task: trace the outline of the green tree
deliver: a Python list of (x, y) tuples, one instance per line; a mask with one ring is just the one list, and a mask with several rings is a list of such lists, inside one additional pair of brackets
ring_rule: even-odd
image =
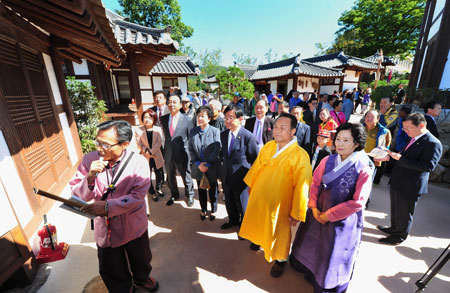
[(96, 150), (96, 147), (94, 141), (97, 131), (96, 125), (102, 120), (104, 112), (108, 109), (107, 108), (104, 101), (96, 98), (94, 92), (94, 87), (87, 82), (78, 81), (73, 77), (67, 77), (66, 84), (76, 123), (83, 153), (87, 153)]
[(233, 53), (232, 56), (237, 64), (243, 64), (254, 65), (256, 64), (258, 59), (254, 57), (253, 57), (249, 54), (246, 55), (242, 53), (239, 56), (237, 53)]
[(222, 49), (218, 48), (211, 50), (205, 49), (205, 51), (199, 53), (197, 59), (201, 72), (207, 76), (215, 75), (216, 74), (221, 70), (223, 69), (223, 66), (219, 65), (222, 63), (223, 59), (223, 54)]
[(326, 52), (344, 50), (347, 54), (363, 57), (373, 55), (378, 49), (383, 48), (384, 54), (389, 56), (398, 55), (405, 57), (413, 54), (420, 32), (420, 28), (424, 11), (426, 0), (403, 0), (391, 1), (357, 0), (351, 9), (342, 13), (337, 23), (342, 27), (336, 33), (336, 37), (334, 43)]
[(245, 77), (245, 73), (237, 67), (233, 66), (226, 69), (221, 70), (216, 76), (217, 81), (219, 82), (219, 86), (218, 90), (219, 94), (224, 95), (224, 98), (228, 99), (232, 99), (233, 93), (238, 92), (245, 98), (250, 99), (253, 95), (254, 88), (253, 84), (249, 82), (247, 78)]
[(275, 54), (271, 48), (264, 54), (265, 59), (267, 63), (271, 63), (276, 61), (278, 60), (278, 56), (276, 52)]
[(184, 39), (191, 37), (193, 33), (193, 28), (183, 23), (181, 17), (181, 7), (177, 0), (119, 0), (119, 3), (122, 7), (122, 11), (118, 11), (119, 14), (128, 18), (131, 22), (149, 27), (159, 28), (163, 28), (168, 26), (172, 26), (171, 38), (180, 42)]

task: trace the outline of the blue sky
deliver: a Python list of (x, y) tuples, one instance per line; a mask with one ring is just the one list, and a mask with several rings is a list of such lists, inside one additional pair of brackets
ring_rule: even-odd
[[(219, 48), (223, 51), (223, 65), (228, 66), (233, 64), (232, 53), (243, 54), (258, 58), (258, 63), (265, 63), (264, 54), (270, 49), (280, 57), (284, 54), (293, 53), (301, 53), (301, 59), (313, 56), (317, 51), (314, 44), (319, 42), (329, 44), (333, 41), (335, 32), (338, 28), (337, 21), (343, 11), (351, 9), (354, 0), (224, 0), (179, 0), (182, 11), (182, 21), (195, 29), (192, 37), (183, 41), (185, 45), (193, 47), (197, 52)], [(102, 0), (105, 6), (112, 10), (121, 9), (117, 0)]]

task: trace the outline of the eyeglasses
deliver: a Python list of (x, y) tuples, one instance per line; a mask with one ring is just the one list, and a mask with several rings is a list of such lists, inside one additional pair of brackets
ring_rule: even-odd
[(232, 116), (226, 117), (225, 115), (224, 120), (227, 121), (232, 121), (236, 119), (238, 118), (236, 116)]
[(95, 145), (98, 147), (100, 147), (105, 150), (109, 150), (112, 147), (116, 145), (122, 144), (119, 142), (115, 144), (110, 145), (108, 144), (99, 142), (98, 140), (94, 140)]

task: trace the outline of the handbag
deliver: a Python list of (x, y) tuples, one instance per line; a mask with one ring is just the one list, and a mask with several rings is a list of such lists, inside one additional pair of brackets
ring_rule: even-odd
[(203, 173), (203, 175), (200, 181), (199, 188), (201, 189), (203, 189), (207, 190), (211, 188), (208, 178), (207, 179), (206, 173)]

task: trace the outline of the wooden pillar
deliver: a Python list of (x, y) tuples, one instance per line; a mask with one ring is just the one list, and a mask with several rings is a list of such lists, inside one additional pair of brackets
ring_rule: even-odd
[(135, 101), (138, 113), (137, 112), (139, 118), (140, 117), (143, 111), (142, 99), (141, 94), (139, 82), (139, 74), (137, 68), (137, 64), (136, 59), (135, 52), (128, 52), (128, 57), (130, 68), (131, 82), (130, 86), (132, 90), (134, 96), (133, 97)]

